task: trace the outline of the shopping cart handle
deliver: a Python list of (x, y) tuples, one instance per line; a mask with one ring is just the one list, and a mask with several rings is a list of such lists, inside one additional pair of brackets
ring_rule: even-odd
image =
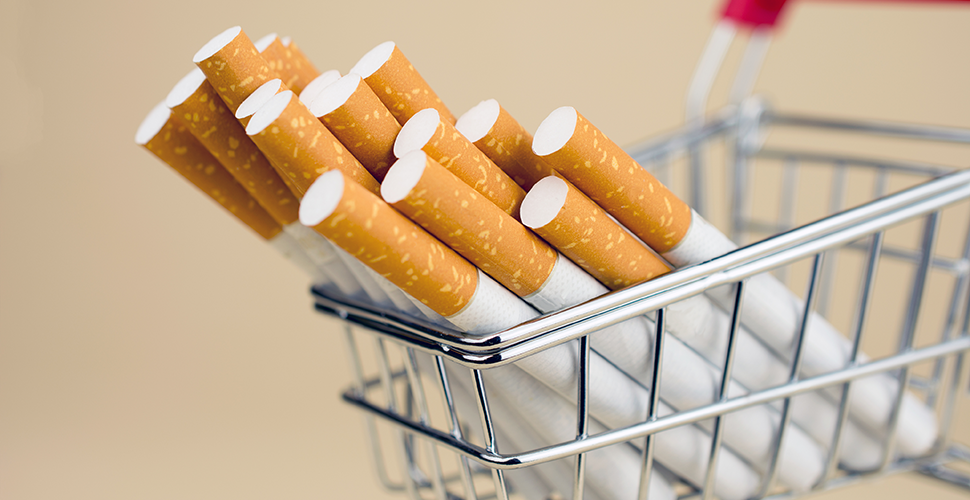
[(722, 15), (723, 19), (731, 19), (737, 23), (751, 27), (771, 26), (775, 25), (787, 0), (728, 0), (725, 5)]
[[(787, 0), (726, 0), (722, 15), (722, 19), (730, 19), (738, 24), (753, 28), (758, 27), (775, 26)], [(882, 2), (933, 3), (954, 3), (959, 2), (966, 3), (970, 0), (881, 0)]]

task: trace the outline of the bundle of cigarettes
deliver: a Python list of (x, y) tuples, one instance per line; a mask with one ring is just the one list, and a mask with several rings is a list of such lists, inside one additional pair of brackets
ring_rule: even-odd
[[(556, 108), (531, 135), (495, 100), (485, 100), (457, 119), (392, 41), (376, 46), (342, 77), (337, 71), (318, 72), (292, 40), (271, 35), (254, 42), (237, 26), (214, 37), (193, 57), (197, 68), (184, 77), (140, 125), (135, 139), (225, 208), (310, 276), (316, 286), (470, 335), (492, 333), (730, 251), (737, 248), (572, 107)], [(505, 368), (484, 370), (499, 431), (524, 450), (575, 438), (577, 345), (569, 343), (535, 354)], [(660, 415), (711, 404), (717, 396), (734, 295), (724, 286), (667, 308)], [(639, 422), (648, 414), (655, 322), (643, 315), (591, 335), (590, 434)], [(776, 353), (789, 353), (804, 305), (771, 275), (758, 275), (747, 285), (729, 397), (786, 383), (790, 360)], [(771, 461), (782, 414), (767, 404), (728, 414), (724, 426), (724, 449), (715, 472), (714, 493), (723, 499), (755, 497)], [(792, 398), (792, 425), (779, 455), (778, 481), (794, 491), (807, 490), (821, 478), (837, 416), (839, 393), (825, 390)], [(894, 378), (878, 375), (856, 381), (839, 461), (847, 468), (878, 467), (898, 385)], [(683, 481), (703, 485), (711, 441), (709, 425), (675, 427), (656, 436), (656, 460)], [(588, 454), (588, 496), (605, 499), (634, 497), (639, 483), (640, 459), (634, 447), (610, 447)], [(850, 360), (850, 342), (821, 316), (810, 317), (800, 374), (805, 378), (843, 368)], [(934, 412), (909, 393), (903, 399), (897, 431), (897, 451), (906, 457), (929, 451), (938, 433)], [(570, 488), (570, 473), (554, 466), (523, 471), (521, 490), (547, 493)], [(667, 476), (656, 471), (650, 479), (650, 499), (675, 498)], [(461, 377), (455, 376), (458, 403), (475, 392)]]

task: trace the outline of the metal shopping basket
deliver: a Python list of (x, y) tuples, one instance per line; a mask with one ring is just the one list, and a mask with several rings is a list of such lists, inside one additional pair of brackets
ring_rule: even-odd
[[(754, 30), (735, 82), (733, 103), (703, 120), (709, 90), (740, 19), (751, 13), (733, 14), (715, 30), (691, 84), (686, 127), (629, 149), (633, 157), (739, 242), (755, 241), (736, 251), (494, 334), (471, 338), (315, 288), (316, 310), (342, 318), (355, 382), (342, 398), (363, 410), (380, 479), (388, 489), (403, 491), (411, 498), (505, 498), (529, 491), (516, 490), (515, 472), (559, 460), (569, 463), (572, 484), (559, 485), (559, 496), (584, 497), (587, 453), (610, 447), (633, 447), (641, 456), (640, 498), (646, 498), (651, 471), (658, 469), (675, 484), (680, 497), (712, 498), (715, 466), (722, 451), (722, 415), (759, 405), (774, 404), (781, 412), (782, 425), (773, 442), (780, 448), (791, 425), (789, 402), (793, 396), (830, 387), (837, 393), (838, 419), (827, 447), (828, 458), (822, 478), (808, 491), (790, 491), (777, 484), (778, 452), (762, 476), (761, 497), (789, 498), (900, 472), (918, 472), (970, 490), (970, 474), (958, 470), (970, 463), (970, 447), (951, 439), (951, 426), (959, 396), (967, 391), (966, 355), (970, 350), (970, 173), (931, 163), (826, 153), (824, 147), (798, 148), (785, 139), (802, 135), (909, 141), (933, 147), (970, 147), (970, 130), (864, 121), (835, 120), (779, 113), (758, 98), (746, 98), (770, 38), (765, 30)], [(720, 286), (734, 286), (738, 296), (722, 364), (721, 389), (714, 404), (658, 416), (662, 363), (654, 361), (650, 411), (636, 424), (592, 434), (589, 430), (589, 339), (608, 326), (641, 315), (652, 315), (662, 333), (664, 312), (672, 305)], [(803, 379), (798, 374), (805, 320), (790, 353), (792, 374), (786, 383), (738, 397), (726, 397), (746, 280), (761, 273), (772, 273), (803, 298), (806, 309), (827, 317), (853, 342), (852, 361), (841, 370)], [(530, 449), (512, 449), (498, 437), (484, 373), (567, 342), (578, 342), (575, 438)], [(933, 409), (941, 430), (933, 450), (915, 458), (896, 455), (894, 439), (903, 391), (899, 391), (884, 442), (880, 466), (866, 471), (840, 468), (838, 458), (848, 414), (847, 401), (855, 379), (879, 373), (889, 374)], [(705, 480), (689, 481), (654, 463), (654, 436), (658, 432), (707, 420), (711, 441)], [(887, 337), (895, 333), (894, 349), (876, 352), (872, 361), (860, 357), (860, 347), (873, 336)], [(460, 407), (455, 398), (455, 376), (472, 388), (473, 407)], [(666, 341), (657, 334), (652, 359), (661, 361)], [(721, 176), (725, 187), (709, 180)], [(775, 194), (756, 198), (752, 192)], [(861, 199), (859, 185), (869, 194)]]

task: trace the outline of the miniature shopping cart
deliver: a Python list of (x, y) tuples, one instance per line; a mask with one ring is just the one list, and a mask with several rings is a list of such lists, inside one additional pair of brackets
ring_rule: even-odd
[[(792, 424), (789, 403), (797, 395), (826, 389), (837, 394), (838, 417), (826, 448), (828, 456), (822, 478), (808, 491), (791, 491), (777, 483), (778, 451), (762, 475), (760, 497), (789, 498), (900, 472), (918, 472), (970, 490), (970, 474), (958, 470), (970, 463), (970, 448), (950, 436), (955, 409), (967, 390), (966, 358), (970, 344), (970, 173), (934, 164), (827, 153), (822, 149), (796, 146), (800, 135), (912, 141), (929, 147), (970, 148), (970, 130), (873, 122), (822, 119), (773, 111), (762, 99), (748, 96), (770, 38), (768, 29), (754, 29), (727, 107), (705, 118), (706, 97), (739, 24), (771, 25), (778, 11), (753, 2), (732, 2), (706, 48), (689, 91), (687, 126), (629, 150), (634, 158), (739, 243), (755, 242), (728, 254), (493, 334), (473, 338), (315, 288), (316, 309), (343, 319), (355, 381), (342, 398), (363, 410), (379, 477), (387, 488), (404, 492), (411, 498), (506, 498), (533, 493), (514, 479), (517, 472), (555, 462), (568, 464), (571, 482), (544, 496), (584, 498), (588, 454), (613, 447), (634, 448), (640, 457), (639, 497), (646, 498), (652, 473), (659, 470), (683, 497), (711, 498), (714, 494), (715, 469), (723, 449), (722, 416), (759, 405), (774, 405), (781, 413), (781, 425), (773, 440), (780, 449)], [(738, 397), (727, 397), (745, 288), (751, 276), (771, 273), (804, 299), (804, 319), (813, 311), (835, 323), (852, 342), (851, 362), (844, 369), (808, 378), (798, 377), (805, 320), (789, 354), (791, 375), (786, 383)], [(484, 373), (568, 342), (578, 343), (575, 438), (530, 449), (516, 449), (500, 439)], [(713, 404), (659, 416), (665, 310), (679, 302), (723, 286), (733, 286), (737, 297), (723, 360), (720, 391)], [(651, 407), (640, 423), (596, 433), (589, 432), (589, 372), (592, 338), (604, 328), (644, 314), (656, 319)], [(931, 451), (916, 457), (898, 455), (894, 437), (904, 390), (898, 391), (877, 467), (859, 471), (839, 466), (844, 430), (851, 417), (847, 403), (855, 380), (875, 374), (888, 374), (933, 410), (941, 431)], [(704, 481), (681, 478), (654, 461), (654, 436), (664, 430), (707, 422), (711, 440)], [(457, 376), (473, 396), (471, 407), (455, 400)], [(892, 339), (892, 349), (868, 348), (873, 336)], [(860, 345), (873, 355), (873, 361), (861, 356)]]

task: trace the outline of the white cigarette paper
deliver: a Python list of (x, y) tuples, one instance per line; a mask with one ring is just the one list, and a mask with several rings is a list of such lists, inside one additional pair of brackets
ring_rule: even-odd
[[(562, 257), (515, 220), (418, 149), (405, 156), (390, 169), (381, 190), (385, 200), (544, 313), (550, 312), (591, 299), (608, 291), (590, 276)], [(594, 354), (590, 392), (592, 415), (615, 427), (636, 423), (646, 415), (647, 393), (608, 363)], [(518, 366), (570, 400), (575, 401), (574, 387), (577, 382), (575, 345), (563, 345), (528, 357), (518, 362)], [(696, 473), (694, 456), (685, 448), (658, 446), (658, 459), (673, 470), (687, 474)], [(809, 487), (821, 470), (821, 453), (810, 445), (797, 455), (817, 457), (815, 468), (810, 463), (788, 468), (786, 462), (782, 476), (787, 479), (788, 471), (816, 473), (808, 478), (800, 477), (795, 487)], [(762, 427), (755, 432), (763, 437), (752, 457), (766, 463), (766, 454), (772, 449), (773, 439)], [(635, 321), (616, 326), (639, 339), (649, 334), (644, 328), (637, 329)], [(709, 399), (715, 386), (713, 382), (694, 389)], [(751, 435), (738, 435), (737, 443), (745, 447), (754, 441)], [(695, 442), (703, 442), (705, 438), (696, 429), (689, 427), (685, 430), (696, 437)], [(734, 481), (733, 475), (723, 481)], [(661, 444), (673, 443), (662, 439)]]
[[(602, 209), (560, 177), (548, 177), (537, 182), (527, 196), (522, 209), (523, 222), (582, 266), (604, 284), (616, 289), (649, 279), (660, 260), (636, 240), (626, 235), (625, 230), (603, 213)], [(677, 302), (667, 307), (667, 328), (682, 341), (720, 368), (724, 362), (727, 334), (730, 329), (730, 317), (702, 295)], [(790, 370), (786, 362), (780, 359), (742, 327), (738, 332), (733, 377), (749, 390), (758, 390), (787, 383)], [(837, 420), (837, 406), (812, 394), (800, 396), (793, 413), (795, 422), (800, 426), (806, 426), (814, 438), (828, 444), (832, 435), (832, 428)], [(879, 444), (851, 423), (846, 426), (846, 439), (853, 442), (855, 446), (842, 448), (843, 462), (857, 466), (878, 456)], [(639, 349), (617, 349), (609, 358), (629, 372), (649, 379), (649, 345)], [(672, 403), (676, 408), (685, 409), (705, 403), (703, 398)], [(703, 397), (708, 398), (717, 390), (714, 384)], [(759, 457), (767, 449), (761, 446), (754, 456)], [(637, 338), (630, 338), (631, 345), (636, 345)], [(803, 400), (822, 404), (803, 404)], [(744, 454), (756, 463), (760, 460)], [(681, 367), (686, 362), (680, 361), (675, 365)], [(685, 397), (686, 392), (674, 391)]]
[[(574, 405), (514, 366), (482, 371), (494, 424), (513, 423), (506, 428), (512, 429), (518, 446), (528, 445), (527, 449), (537, 449), (543, 445), (559, 444), (575, 438), (576, 426), (576, 409)], [(641, 458), (633, 449), (621, 444), (587, 453), (586, 475), (589, 490), (585, 496), (607, 500), (636, 498), (639, 486)], [(655, 468), (650, 476), (649, 499), (671, 499), (676, 497), (670, 485)], [(543, 470), (551, 474), (558, 489), (569, 488), (572, 482), (572, 469), (561, 461), (555, 461)], [(469, 374), (462, 369), (448, 364), (449, 382), (470, 394), (474, 394)], [(607, 430), (600, 424), (592, 419), (589, 424), (590, 435)], [(469, 410), (476, 410), (477, 403), (471, 403)], [(503, 442), (498, 442), (499, 450), (503, 448)], [(516, 388), (509, 392), (508, 387)]]
[[(679, 267), (707, 261), (737, 248), (735, 244), (699, 216), (571, 107), (563, 107), (554, 111), (544, 120), (535, 134), (533, 150), (614, 217), (673, 264)], [(778, 352), (788, 354), (799, 325), (804, 303), (771, 275), (762, 274), (748, 279), (741, 321), (748, 329)], [(849, 361), (850, 343), (820, 315), (814, 314), (809, 318), (802, 359), (802, 376), (809, 377), (844, 368)], [(897, 380), (883, 374), (855, 381), (850, 404), (852, 415), (872, 431), (884, 435), (898, 388)], [(899, 450), (904, 456), (915, 456), (929, 451), (935, 441), (938, 429), (933, 411), (909, 393), (903, 399), (896, 436)], [(727, 312), (733, 309), (734, 294), (730, 286), (708, 291), (708, 295)]]

